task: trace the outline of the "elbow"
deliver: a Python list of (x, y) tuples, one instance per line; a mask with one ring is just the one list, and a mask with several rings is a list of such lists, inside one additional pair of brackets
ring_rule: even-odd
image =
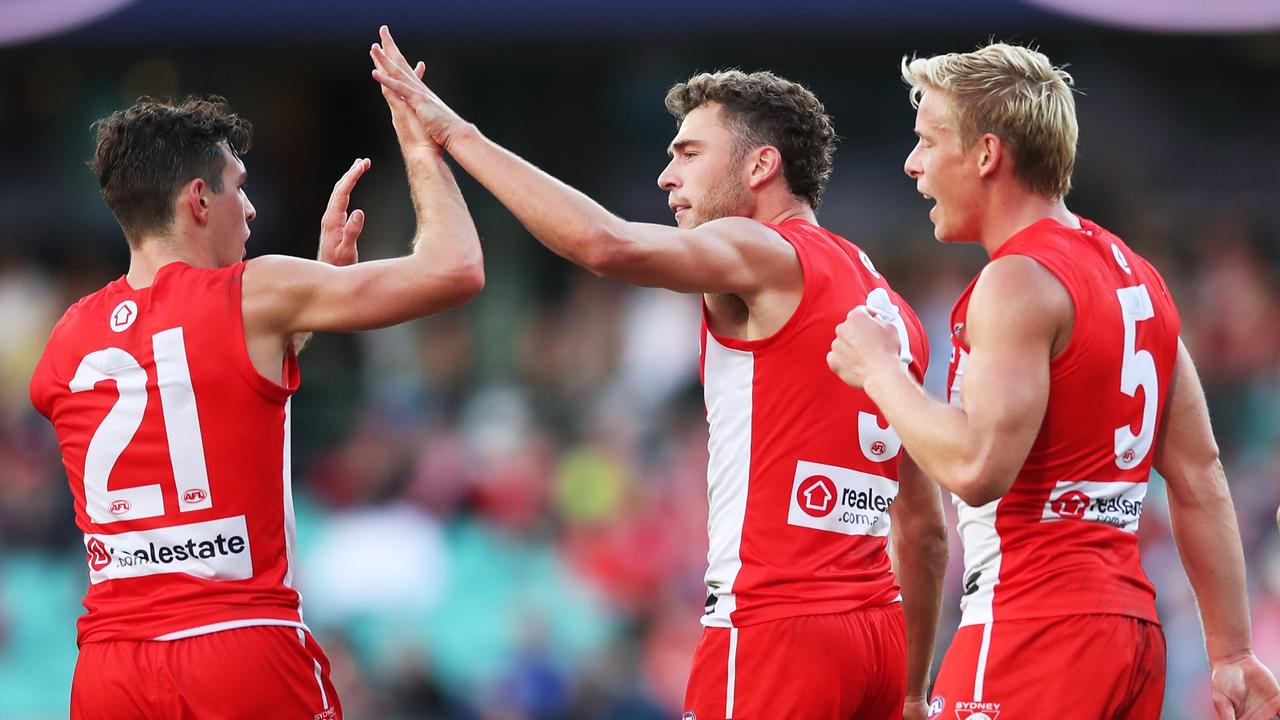
[(482, 261), (477, 257), (475, 260), (466, 260), (448, 269), (429, 293), (423, 296), (424, 305), (418, 308), (417, 314), (430, 314), (465, 305), (478, 295), (485, 287), (485, 276)]
[(463, 302), (469, 301), (478, 295), (484, 289), (486, 282), (485, 274), (482, 260), (477, 258), (474, 262), (469, 263), (459, 271), (457, 280), (460, 294), (464, 298)]
[(620, 220), (598, 228), (587, 234), (585, 241), (574, 259), (579, 264), (599, 277), (617, 277), (634, 263), (636, 247), (629, 237), (624, 232)]
[(958, 469), (941, 483), (970, 507), (980, 507), (1002, 498), (1007, 492), (1014, 478), (1013, 474), (1004, 473), (977, 465)]

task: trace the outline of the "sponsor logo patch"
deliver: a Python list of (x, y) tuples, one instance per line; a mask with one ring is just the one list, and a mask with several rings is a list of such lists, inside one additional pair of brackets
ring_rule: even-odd
[(138, 308), (135, 302), (131, 300), (125, 300), (120, 303), (113, 309), (109, 319), (109, 325), (112, 330), (117, 333), (122, 332), (130, 327), (136, 319), (138, 314)]
[(1148, 483), (1075, 481), (1077, 482), (1059, 482), (1051, 492), (1042, 513), (1042, 522), (1067, 521), (1084, 521), (1102, 523), (1130, 533), (1137, 532)]
[(966, 701), (968, 702), (957, 702), (955, 709), (957, 720), (997, 720), (1000, 714), (1000, 703)]
[(897, 495), (899, 485), (890, 479), (845, 468), (804, 461), (798, 461), (794, 480), (788, 517), (788, 524), (850, 535), (888, 536), (890, 523), (888, 512)]
[(119, 534), (85, 534), (85, 540), (90, 582), (95, 584), (101, 581), (170, 573), (183, 573), (214, 580), (238, 580), (252, 578), (252, 562), (245, 517), (242, 515), (210, 521)]

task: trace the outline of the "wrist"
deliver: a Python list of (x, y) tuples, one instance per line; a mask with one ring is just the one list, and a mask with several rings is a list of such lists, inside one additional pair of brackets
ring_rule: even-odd
[(1223, 654), (1215, 658), (1211, 656), (1209, 662), (1211, 671), (1223, 666), (1235, 664), (1252, 657), (1254, 654), (1250, 647), (1245, 649)]
[(471, 123), (460, 119), (442, 134), (440, 145), (447, 152), (453, 152), (463, 144), (480, 136), (477, 126)]
[(864, 383), (864, 390), (874, 399), (890, 385), (898, 380), (898, 376), (903, 372), (903, 366), (896, 356), (887, 356), (871, 368)]

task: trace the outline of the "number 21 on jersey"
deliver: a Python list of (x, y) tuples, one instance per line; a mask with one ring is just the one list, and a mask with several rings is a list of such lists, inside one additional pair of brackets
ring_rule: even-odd
[[(92, 436), (87, 451), (83, 476), (87, 513), (91, 521), (101, 524), (161, 516), (165, 514), (162, 489), (156, 484), (112, 490), (108, 488), (109, 478), (119, 458), (132, 441), (142, 422), (148, 401), (147, 372), (135, 358), (123, 349), (113, 347), (89, 353), (80, 362), (69, 386), (71, 393), (92, 392), (99, 382), (115, 380), (118, 398)], [(179, 510), (186, 511), (212, 508), (212, 503), (201, 434), (182, 328), (176, 327), (156, 333), (152, 338), (155, 369), (171, 464), (176, 485)]]

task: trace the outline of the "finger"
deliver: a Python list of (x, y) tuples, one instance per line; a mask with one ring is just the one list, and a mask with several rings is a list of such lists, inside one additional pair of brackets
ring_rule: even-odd
[(380, 70), (375, 70), (371, 73), (374, 79), (398, 96), (408, 97), (413, 91), (413, 88), (407, 83)]
[(413, 75), (413, 69), (399, 63), (380, 44), (372, 44), (370, 54), (376, 68), (391, 76), (395, 77), (403, 81), (409, 81), (411, 77), (420, 82), (420, 77)]
[(419, 61), (413, 70), (419, 79), (423, 79), (425, 75), (426, 67), (424, 62)]
[(1215, 713), (1217, 720), (1235, 720), (1235, 710), (1230, 700), (1223, 695), (1214, 692), (1213, 702)]
[(398, 65), (407, 71), (412, 71), (412, 68), (398, 47), (387, 26), (383, 25), (380, 29), (380, 34), (383, 46), (386, 50), (389, 57)]
[(352, 166), (339, 179), (335, 185), (326, 211), (345, 211), (351, 193), (360, 178), (370, 166), (370, 160), (363, 158), (359, 158), (353, 162)]
[(355, 209), (351, 214), (347, 220), (343, 234), (343, 242), (346, 244), (354, 244), (358, 239), (362, 232), (365, 222), (365, 213), (360, 209)]

